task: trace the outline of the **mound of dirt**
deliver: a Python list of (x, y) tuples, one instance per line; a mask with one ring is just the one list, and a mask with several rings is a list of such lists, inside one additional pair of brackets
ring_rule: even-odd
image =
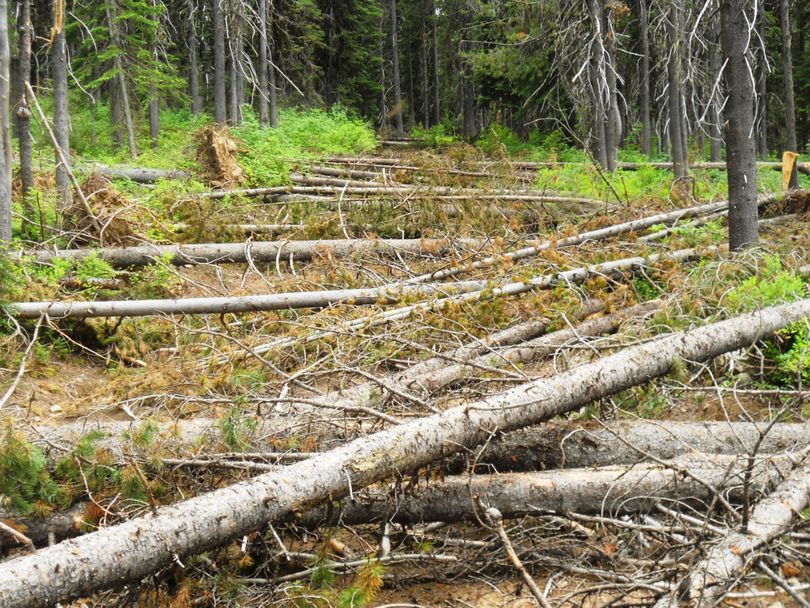
[(236, 156), (239, 146), (226, 127), (207, 126), (195, 134), (195, 138), (197, 142), (197, 159), (203, 168), (209, 185), (222, 188), (236, 186), (244, 181), (244, 172), (236, 160)]
[(146, 240), (140, 235), (142, 225), (138, 206), (129, 201), (115, 189), (110, 181), (94, 171), (81, 186), (82, 191), (87, 199), (94, 218), (89, 213), (78, 194), (74, 194), (71, 205), (64, 210), (65, 229), (78, 233), (73, 242), (98, 244), (102, 246), (136, 244)]

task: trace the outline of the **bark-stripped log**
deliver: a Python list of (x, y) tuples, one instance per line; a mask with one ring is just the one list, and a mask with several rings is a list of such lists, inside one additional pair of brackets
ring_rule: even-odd
[(275, 187), (216, 191), (197, 194), (200, 198), (219, 199), (231, 196), (249, 197), (275, 195), (305, 195), (339, 197), (361, 197), (390, 198), (414, 200), (424, 199), (439, 200), (477, 200), (515, 202), (557, 203), (561, 205), (568, 205), (581, 209), (600, 210), (613, 207), (613, 205), (604, 201), (584, 197), (547, 194), (541, 191), (525, 191), (486, 189), (472, 189), (426, 186), (391, 186), (380, 184), (350, 185), (344, 180), (326, 180), (334, 185), (301, 186)]
[[(314, 340), (333, 333), (355, 331), (359, 329), (373, 327), (408, 317), (418, 311), (440, 310), (449, 305), (518, 294), (533, 290), (568, 284), (578, 284), (596, 276), (614, 276), (663, 261), (686, 262), (718, 251), (717, 247), (709, 247), (704, 250), (686, 249), (664, 254), (654, 254), (647, 257), (626, 258), (582, 268), (537, 277), (529, 281), (512, 283), (493, 288), (478, 290), (447, 297), (426, 300), (410, 305), (385, 311), (375, 316), (356, 319), (314, 332), (303, 338), (294, 338), (286, 337), (251, 348), (251, 354), (263, 354), (278, 348), (287, 347), (299, 342)], [(226, 359), (220, 358), (216, 362), (225, 363)]]
[[(752, 452), (764, 433), (758, 452), (767, 454), (795, 453), (810, 443), (810, 425), (806, 423), (777, 423), (771, 427), (766, 423), (730, 422), (621, 421), (608, 423), (559, 421), (495, 436), (477, 457), (479, 471), (520, 472), (564, 468), (580, 468), (632, 464), (645, 461), (645, 454), (652, 454), (661, 459), (670, 459), (699, 452), (720, 455), (745, 455)], [(272, 464), (293, 462), (311, 457), (311, 453), (275, 452), (279, 441), (294, 435), (302, 435), (315, 440), (320, 450), (337, 447), (357, 438), (356, 429), (313, 420), (295, 419), (285, 415), (272, 414), (258, 419), (251, 446), (253, 456), (220, 452), (224, 448), (220, 419), (198, 418), (158, 423), (159, 435), (155, 442), (176, 458), (199, 456), (200, 441), (208, 447), (206, 454), (212, 459), (251, 459)], [(55, 463), (91, 431), (103, 434), (94, 445), (111, 454), (122, 463), (128, 462), (127, 455), (137, 453), (137, 447), (131, 441), (132, 434), (140, 428), (142, 422), (109, 420), (20, 428), (30, 441), (41, 448), (51, 463)], [(451, 475), (462, 472), (467, 463), (462, 457), (453, 456), (442, 463), (442, 469)]]
[[(699, 217), (727, 210), (729, 202), (711, 203), (654, 215), (639, 219), (617, 224), (555, 240), (546, 240), (532, 246), (465, 264), (460, 264), (415, 277), (407, 282), (421, 282), (445, 278), (504, 261), (514, 261), (531, 257), (546, 249), (574, 246), (589, 241), (600, 240), (628, 233), (641, 231), (658, 224), (670, 224), (691, 217)], [(777, 201), (779, 195), (765, 195), (759, 198), (759, 205), (764, 205)]]
[(422, 296), (456, 294), (480, 290), (486, 285), (486, 281), (468, 281), (447, 284), (397, 285), (369, 288), (292, 292), (264, 295), (207, 297), (195, 298), (104, 301), (86, 301), (18, 302), (9, 304), (8, 312), (18, 318), (38, 318), (45, 315), (53, 319), (107, 317), (130, 317), (164, 315), (226, 314), (309, 308), (322, 308), (338, 304), (363, 305), (387, 304), (394, 303), (407, 296)]
[(803, 300), (686, 331), (664, 336), (546, 379), (531, 382), (490, 398), (460, 406), (367, 436), (324, 454), (235, 485), (204, 494), (151, 514), (0, 564), (0, 604), (6, 608), (22, 608), (53, 604), (106, 588), (141, 579), (186, 556), (204, 551), (330, 497), (340, 497), (401, 471), (409, 471), (459, 451), (485, 442), (493, 432), (513, 430), (549, 419), (669, 372), (680, 360), (701, 361), (748, 346), (796, 321), (810, 317), (810, 300)]
[(147, 184), (166, 179), (179, 180), (186, 180), (191, 178), (191, 174), (188, 171), (145, 168), (109, 166), (98, 164), (93, 167), (94, 171), (109, 179), (127, 179), (137, 183)]
[[(401, 163), (401, 159), (388, 157), (338, 157), (328, 159), (332, 162), (354, 166), (366, 166), (370, 164), (385, 165), (395, 165)], [(585, 163), (571, 162), (533, 161), (514, 161), (506, 164), (516, 169), (527, 171), (546, 168), (556, 168), (570, 166), (587, 167)], [(640, 163), (632, 162), (620, 162), (616, 168), (624, 170), (635, 170), (648, 167), (667, 170), (671, 170), (671, 163), (661, 162)], [(726, 170), (726, 162), (699, 162), (689, 165), (693, 169), (703, 169)], [(498, 161), (465, 161), (461, 164), (465, 166), (486, 167), (497, 166), (502, 163)], [(761, 168), (767, 168), (781, 171), (782, 163), (777, 161), (772, 162), (761, 161), (756, 164)], [(799, 171), (810, 176), (810, 163), (800, 163)]]
[[(545, 320), (531, 320), (505, 329), (440, 355), (435, 356), (415, 364), (398, 373), (388, 375), (379, 382), (366, 382), (338, 391), (331, 392), (317, 400), (345, 409), (378, 404), (393, 392), (407, 393), (415, 389), (423, 393), (432, 392), (461, 378), (470, 368), (466, 363), (474, 362), (484, 352), (491, 352), (495, 349), (533, 341), (544, 332), (549, 323)], [(573, 318), (582, 318), (604, 310), (604, 303), (597, 301), (587, 301), (574, 313)], [(499, 358), (497, 365), (506, 363), (506, 358)], [(624, 318), (639, 311), (629, 310)], [(555, 332), (548, 337), (560, 334)]]
[[(406, 524), (441, 521), (454, 522), (476, 518), (478, 499), (500, 511), (507, 518), (546, 513), (602, 513), (615, 515), (648, 511), (662, 499), (684, 501), (692, 503), (711, 500), (716, 489), (732, 500), (740, 496), (749, 459), (743, 457), (694, 454), (667, 462), (667, 466), (652, 464), (559, 470), (495, 475), (462, 475), (449, 477), (437, 482), (427, 481), (412, 488), (404, 496), (378, 489), (354, 493), (353, 498), (344, 500), (340, 506), (330, 504), (301, 514), (292, 521), (309, 528), (339, 525), (355, 525), (389, 521)], [(750, 492), (761, 492), (775, 486), (792, 469), (789, 458), (768, 456), (758, 458), (751, 471)]]
[(431, 374), (421, 373), (417, 375), (411, 373), (399, 383), (419, 395), (429, 395), (478, 372), (479, 368), (498, 368), (533, 362), (548, 356), (572, 341), (577, 341), (581, 338), (597, 336), (615, 331), (622, 323), (635, 317), (642, 317), (659, 309), (662, 305), (662, 301), (653, 301), (636, 305), (609, 315), (583, 322), (575, 327), (571, 327), (538, 337), (507, 348), (495, 349), (472, 360), (442, 366)]
[(141, 266), (153, 263), (158, 259), (178, 265), (209, 263), (245, 263), (249, 258), (256, 262), (262, 262), (293, 259), (297, 261), (307, 261), (319, 257), (346, 257), (360, 253), (377, 252), (393, 255), (397, 252), (405, 254), (432, 254), (446, 252), (455, 244), (474, 247), (482, 244), (480, 240), (462, 239), (452, 242), (445, 239), (340, 239), (336, 240), (288, 241), (275, 241), (240, 243), (220, 243), (177, 245), (147, 245), (117, 248), (88, 249), (36, 250), (8, 254), (13, 260), (30, 259), (39, 263), (47, 263), (56, 258), (80, 261), (94, 254), (114, 267)]
[[(298, 230), (304, 230), (305, 224), (225, 224), (221, 226), (222, 232), (231, 233), (254, 234), (266, 234), (275, 235)], [(173, 223), (171, 226), (172, 230), (179, 232), (185, 232), (192, 227), (186, 223)]]
[(728, 588), (746, 568), (756, 562), (754, 552), (787, 532), (800, 514), (810, 505), (810, 466), (807, 462), (808, 450), (805, 447), (801, 465), (777, 487), (775, 491), (757, 504), (752, 511), (746, 532), (732, 532), (718, 544), (709, 549), (707, 557), (690, 570), (690, 574), (679, 586), (678, 597), (666, 596), (656, 603), (655, 608), (674, 608), (681, 605), (681, 600), (689, 601), (689, 605), (704, 608), (717, 605)]
[[(446, 306), (452, 302), (465, 302), (507, 295), (514, 295), (570, 282), (581, 283), (593, 276), (604, 275), (609, 276), (665, 260), (684, 261), (701, 257), (696, 249), (685, 249), (670, 253), (622, 259), (550, 275), (542, 275), (528, 281), (511, 283), (492, 288), (489, 281), (483, 280), (425, 284), (392, 283), (383, 287), (284, 293), (267, 295), (205, 297), (199, 298), (99, 301), (12, 302), (8, 304), (7, 312), (18, 318), (38, 318), (44, 315), (54, 318), (129, 317), (162, 315), (225, 314), (308, 308), (321, 308), (337, 304), (363, 305), (390, 304), (412, 295), (440, 295), (432, 301), (418, 303), (406, 308), (413, 310)], [(708, 247), (707, 252), (717, 250)]]

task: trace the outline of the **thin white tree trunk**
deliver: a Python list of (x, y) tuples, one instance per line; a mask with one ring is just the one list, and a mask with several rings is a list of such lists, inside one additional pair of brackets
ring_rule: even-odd
[[(191, 499), (151, 514), (0, 564), (0, 604), (7, 608), (22, 608), (54, 604), (129, 581), (137, 581), (191, 554), (196, 554), (257, 529), (304, 506), (348, 494), (400, 471), (413, 470), (460, 450), (486, 442), (494, 431), (506, 432), (543, 421), (668, 373), (679, 361), (702, 361), (749, 345), (796, 321), (810, 317), (810, 300), (802, 300), (683, 332), (673, 333), (549, 378), (535, 381), (481, 401), (466, 404), (365, 437), (314, 458)], [(803, 491), (810, 489), (810, 476)]]
[(23, 257), (45, 264), (56, 258), (80, 261), (90, 256), (97, 256), (114, 267), (141, 266), (153, 263), (159, 259), (177, 265), (208, 263), (243, 263), (250, 259), (254, 261), (284, 261), (292, 259), (299, 263), (323, 256), (343, 257), (369, 252), (424, 254), (446, 251), (455, 244), (471, 247), (481, 246), (479, 241), (462, 239), (454, 243), (443, 239), (343, 239), (344, 240), (265, 241), (246, 243), (220, 243), (177, 245), (145, 245), (121, 248), (42, 250), (24, 252)]
[(12, 232), (11, 219), (12, 197), (12, 153), (9, 120), (10, 94), (10, 62), (11, 64), (9, 37), (8, 8), (7, 0), (0, 0), (0, 246), (7, 244), (11, 241)]
[(664, 260), (682, 262), (700, 257), (717, 249), (712, 247), (700, 253), (695, 249), (684, 249), (670, 253), (622, 259), (554, 274), (536, 277), (528, 281), (508, 283), (492, 289), (488, 280), (465, 281), (450, 283), (421, 284), (393, 283), (382, 287), (304, 292), (294, 292), (266, 295), (169, 299), (75, 302), (56, 301), (48, 302), (13, 302), (9, 304), (8, 313), (18, 318), (38, 318), (45, 314), (52, 318), (128, 317), (177, 314), (221, 314), (304, 308), (319, 308), (338, 304), (369, 305), (394, 303), (409, 295), (441, 295), (431, 302), (422, 302), (409, 307), (413, 310), (421, 308), (436, 309), (450, 304), (513, 295), (569, 283), (581, 283), (594, 276), (608, 276), (646, 266)]

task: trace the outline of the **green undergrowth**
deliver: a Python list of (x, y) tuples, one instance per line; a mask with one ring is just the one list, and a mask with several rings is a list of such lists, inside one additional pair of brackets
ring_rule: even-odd
[[(755, 250), (716, 260), (706, 259), (698, 263), (688, 276), (677, 304), (656, 315), (651, 325), (656, 332), (679, 331), (692, 326), (731, 317), (810, 297), (806, 278), (798, 273), (796, 267), (800, 261), (763, 250)], [(792, 323), (771, 338), (764, 341), (762, 351), (766, 363), (755, 370), (760, 382), (768, 385), (789, 387), (806, 386), (810, 378), (810, 321), (804, 320)]]
[(351, 116), (343, 109), (336, 107), (328, 111), (284, 109), (279, 113), (279, 127), (272, 129), (261, 129), (253, 111), (245, 111), (243, 124), (231, 130), (242, 144), (238, 158), (247, 176), (249, 185), (264, 186), (275, 186), (288, 182), (289, 173), (297, 161), (314, 160), (332, 155), (353, 155), (373, 150), (377, 145), (377, 139), (373, 131), (367, 123)]

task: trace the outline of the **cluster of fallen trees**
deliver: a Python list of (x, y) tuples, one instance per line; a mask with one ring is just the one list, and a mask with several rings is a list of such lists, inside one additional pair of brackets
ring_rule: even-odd
[[(668, 603), (681, 596), (705, 606), (726, 591), (772, 540), (787, 533), (810, 501), (807, 426), (799, 424), (627, 425), (530, 427), (668, 373), (684, 361), (703, 361), (744, 347), (810, 315), (810, 300), (803, 300), (681, 332), (664, 335), (557, 374), (522, 384), (508, 391), (412, 420), (383, 422), (390, 427), (287, 465), (280, 464), (251, 479), (156, 510), (149, 514), (0, 563), (0, 605), (12, 607), (47, 605), (143, 579), (163, 568), (247, 534), (294, 518), (302, 525), (316, 527), (336, 520), (346, 525), (370, 522), (415, 523), (477, 519), (486, 511), (495, 525), (503, 517), (553, 513), (566, 518), (571, 512), (594, 513), (605, 520), (679, 504), (715, 505), (726, 518), (702, 523), (707, 530), (696, 566), (670, 580), (661, 579), (644, 587), (655, 598)], [(464, 454), (466, 476), (416, 482), (418, 469), (444, 459), (449, 472), (458, 470), (458, 453)], [(389, 491), (378, 482), (414, 472), (411, 492)], [(639, 529), (654, 534), (675, 534), (652, 518)], [(550, 467), (566, 464), (589, 468), (532, 472), (543, 461)], [(496, 468), (525, 471), (494, 476), (481, 473)], [(49, 446), (61, 444), (52, 435), (42, 439)], [(694, 515), (683, 514), (685, 526), (694, 525)], [(526, 449), (534, 452), (533, 459), (523, 458)], [(337, 509), (332, 502), (345, 497)]]

